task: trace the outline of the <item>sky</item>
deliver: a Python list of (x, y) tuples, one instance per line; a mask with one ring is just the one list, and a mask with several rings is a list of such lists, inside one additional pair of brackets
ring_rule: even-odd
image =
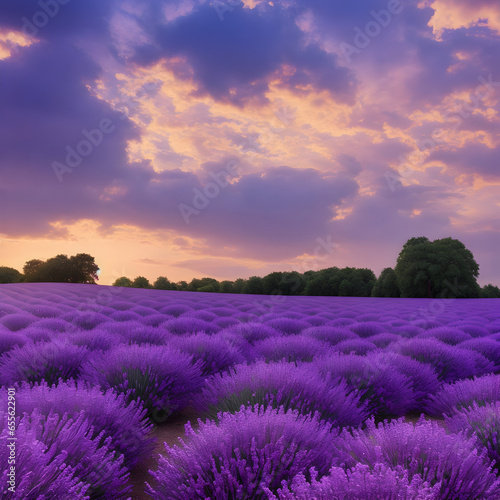
[(288, 270), (316, 270), (333, 266), (369, 267), (378, 275), (384, 267), (394, 267), (401, 248), (410, 237), (459, 238), (480, 264), (479, 284), (500, 284), (499, 250), (500, 246), (500, 3), (496, 0), (350, 0), (217, 0), (213, 2), (190, 0), (3, 0), (0, 4), (0, 264), (21, 270), (26, 260), (86, 252), (94, 256), (101, 269), (100, 284), (110, 284), (120, 276), (167, 277), (173, 281), (209, 276), (222, 280)]

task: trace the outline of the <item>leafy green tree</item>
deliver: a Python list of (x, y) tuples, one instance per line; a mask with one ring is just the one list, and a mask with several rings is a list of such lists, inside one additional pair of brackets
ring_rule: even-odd
[(182, 291), (187, 291), (189, 286), (187, 282), (185, 281), (180, 281), (176, 283), (177, 290)]
[(155, 289), (164, 290), (176, 290), (176, 285), (168, 280), (166, 277), (161, 276), (157, 278), (158, 279), (154, 282), (153, 286)]
[(247, 294), (264, 294), (264, 279), (260, 277), (254, 276), (248, 279), (244, 285), (242, 293)]
[(278, 294), (280, 293), (280, 284), (283, 276), (283, 272), (273, 272), (262, 278), (263, 294), (267, 295)]
[(351, 282), (346, 279), (343, 279), (339, 286), (338, 296), (352, 296), (353, 292), (353, 286)]
[(374, 297), (400, 297), (400, 292), (399, 287), (397, 283), (397, 278), (395, 272), (392, 268), (384, 268), (381, 273), (373, 288), (371, 296)]
[(98, 279), (98, 274), (99, 268), (95, 261), (94, 257), (85, 253), (81, 253), (71, 256), (69, 260), (70, 273), (69, 280), (72, 283), (89, 283), (94, 284)]
[(234, 283), (231, 281), (225, 280), (220, 282), (219, 292), (222, 293), (233, 293), (233, 289)]
[(240, 278), (239, 278), (235, 280), (232, 289), (232, 293), (243, 293), (243, 290), (246, 282), (244, 279)]
[(196, 291), (201, 292), (203, 292), (208, 293), (206, 292), (213, 293), (217, 293), (219, 290), (218, 286), (217, 286), (214, 284), (209, 284), (201, 287)]
[(278, 284), (278, 288), (282, 295), (300, 295), (304, 293), (306, 285), (306, 281), (303, 275), (295, 271), (281, 273), (283, 274)]
[(483, 286), (480, 293), (480, 297), (483, 298), (500, 298), (500, 288), (491, 284), (490, 284)]
[(132, 287), (137, 288), (144, 288), (142, 289), (152, 288), (152, 287), (148, 279), (142, 276), (137, 276), (132, 283)]
[(0, 266), (0, 284), (13, 283), (17, 283), (22, 281), (24, 277), (20, 272), (13, 268), (2, 266)]
[(25, 277), (25, 282), (38, 282), (42, 281), (42, 266), (44, 265), (44, 261), (37, 259), (33, 259), (26, 262), (23, 268), (23, 272)]
[[(305, 291), (305, 295), (320, 296), (330, 296), (335, 294), (331, 292), (333, 288), (330, 281), (334, 279), (339, 272), (340, 271), (338, 267), (333, 267), (322, 270), (316, 272), (307, 280)], [(340, 280), (336, 286), (338, 287), (340, 284)]]
[(121, 277), (117, 279), (116, 279), (112, 286), (123, 287), (132, 287), (133, 285), (133, 281), (126, 277)]
[(472, 253), (458, 240), (450, 238), (439, 239), (432, 242), (425, 237), (419, 237), (408, 240), (398, 257), (395, 269), (397, 280), (401, 293), (401, 297), (432, 298), (472, 298), (479, 297), (480, 288), (476, 280), (479, 273), (479, 267)]

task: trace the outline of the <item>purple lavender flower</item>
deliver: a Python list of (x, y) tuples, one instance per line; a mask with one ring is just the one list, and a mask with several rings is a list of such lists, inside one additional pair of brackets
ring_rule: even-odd
[(3, 427), (0, 437), (0, 494), (1, 498), (7, 500), (17, 500), (55, 498), (71, 498), (77, 500), (86, 500), (90, 498), (86, 493), (91, 485), (80, 481), (74, 468), (65, 463), (65, 456), (59, 453), (56, 447), (49, 448), (42, 442), (37, 439), (36, 429), (25, 418), (16, 424), (15, 459), (15, 469), (16, 473), (15, 492), (9, 492), (8, 474), (9, 470), (10, 448), (12, 441), (8, 440), (8, 414), (0, 411), (0, 417)]
[(348, 354), (352, 353), (360, 355), (365, 355), (369, 352), (377, 349), (377, 346), (372, 342), (366, 339), (360, 338), (355, 339), (344, 340), (332, 347), (332, 350), (341, 353)]
[(436, 500), (439, 491), (440, 483), (431, 488), (428, 483), (422, 481), (421, 477), (417, 473), (409, 482), (408, 472), (399, 465), (393, 469), (382, 463), (377, 463), (373, 467), (357, 463), (352, 470), (345, 471), (342, 467), (332, 467), (328, 475), (318, 480), (316, 472), (311, 470), (311, 482), (307, 481), (304, 473), (299, 473), (292, 481), (290, 486), (286, 485), (279, 489), (277, 496), (269, 491), (269, 500), (330, 500), (334, 499), (351, 500)]
[(358, 335), (353, 332), (347, 328), (328, 326), (318, 326), (312, 327), (303, 330), (302, 335), (311, 337), (321, 341), (327, 342), (332, 345), (335, 345), (345, 340), (349, 340), (358, 339)]
[(318, 358), (314, 363), (320, 373), (327, 381), (329, 385), (336, 384), (343, 380), (351, 391), (355, 391), (359, 396), (362, 402), (366, 402), (370, 412), (380, 418), (402, 416), (415, 406), (415, 398), (412, 387), (411, 380), (381, 358), (373, 357), (368, 358), (364, 356), (335, 354)]
[(430, 364), (435, 370), (439, 377), (440, 381), (449, 382), (477, 375), (482, 375), (494, 371), (494, 364), (483, 356), (476, 352), (445, 344), (435, 339), (417, 339), (416, 338), (391, 344), (388, 349), (410, 357), (418, 361)]
[(24, 313), (22, 314), (8, 314), (0, 318), (0, 323), (8, 329), (12, 331), (20, 331), (39, 319), (35, 316), (30, 314)]
[(43, 416), (37, 410), (20, 418), (17, 428), (27, 425), (34, 433), (35, 441), (41, 441), (51, 452), (56, 450), (56, 455), (63, 455), (62, 462), (73, 469), (77, 478), (81, 481), (90, 485), (86, 493), (93, 499), (127, 499), (131, 488), (128, 484), (128, 471), (123, 465), (123, 455), (117, 455), (109, 446), (111, 438), (107, 438), (102, 442), (102, 435), (93, 438), (93, 429), (83, 413), (73, 420), (66, 415), (62, 416), (52, 413)]
[(44, 415), (55, 412), (61, 416), (68, 412), (69, 417), (75, 419), (83, 412), (89, 423), (93, 426), (92, 439), (99, 436), (102, 444), (107, 437), (111, 438), (109, 446), (124, 455), (124, 465), (130, 469), (140, 460), (150, 454), (154, 446), (155, 440), (150, 437), (151, 424), (146, 418), (146, 412), (138, 402), (127, 402), (125, 395), (109, 390), (104, 394), (98, 387), (91, 387), (81, 382), (68, 381), (51, 387), (46, 384), (35, 384), (32, 388), (24, 382), (16, 393), (16, 411), (20, 416), (24, 413), (31, 414), (35, 409)]
[(221, 372), (227, 371), (230, 367), (246, 361), (238, 348), (223, 337), (217, 334), (211, 336), (204, 333), (198, 333), (193, 335), (178, 337), (173, 335), (168, 345), (176, 348), (185, 353), (192, 356), (193, 363), (199, 362), (203, 377), (206, 377)]
[(341, 460), (336, 448), (337, 435), (331, 426), (314, 418), (301, 416), (296, 412), (271, 409), (263, 410), (257, 406), (253, 408), (245, 408), (235, 414), (222, 414), (218, 422), (208, 421), (204, 423), (199, 420), (199, 428), (195, 433), (190, 424), (186, 424), (186, 434), (189, 440), (171, 448), (165, 445), (166, 455), (160, 457), (158, 471), (149, 471), (157, 483), (153, 486), (147, 484), (147, 493), (157, 500), (199, 498), (209, 498), (213, 500), (226, 500), (230, 498), (249, 498), (260, 500), (268, 498), (266, 491), (276, 492), (282, 481), (288, 481), (301, 472), (307, 475), (311, 467), (315, 468), (320, 476), (327, 474), (332, 465), (337, 465)]
[(451, 499), (474, 498), (488, 500), (498, 499), (500, 495), (500, 480), (493, 471), (485, 452), (478, 453), (474, 441), (458, 434), (449, 434), (435, 422), (428, 422), (422, 417), (416, 425), (406, 423), (402, 420), (376, 425), (370, 420), (366, 430), (343, 431), (344, 449), (350, 454), (345, 466), (354, 467), (358, 462), (373, 467), (379, 463), (384, 463), (393, 468), (400, 466), (407, 470), (410, 482), (417, 474), (432, 486), (439, 484), (439, 492), (437, 498)]
[(358, 323), (349, 325), (349, 328), (360, 337), (365, 338), (370, 337), (379, 333), (382, 333), (386, 331), (385, 327), (381, 325), (381, 324), (377, 322), (368, 321), (366, 322)]
[(416, 338), (434, 338), (440, 341), (450, 345), (456, 345), (468, 340), (472, 338), (471, 335), (463, 331), (456, 327), (443, 326), (443, 327), (434, 328), (423, 332), (419, 334)]
[(0, 385), (11, 385), (17, 382), (36, 382), (44, 380), (51, 385), (56, 383), (61, 379), (65, 380), (77, 377), (82, 363), (89, 357), (89, 351), (84, 347), (77, 346), (67, 341), (56, 339), (50, 342), (27, 343), (21, 347), (15, 347), (0, 359)]
[(446, 384), (435, 395), (431, 395), (425, 407), (425, 411), (430, 415), (437, 417), (441, 417), (445, 414), (451, 414), (456, 410), (469, 407), (475, 402), (480, 406), (500, 400), (500, 375), (489, 375), (475, 378), (472, 380), (461, 380), (454, 383)]
[(164, 421), (172, 414), (183, 409), (188, 404), (195, 393), (201, 388), (203, 381), (199, 364), (192, 365), (192, 358), (176, 349), (165, 346), (140, 345), (121, 345), (100, 356), (96, 356), (85, 364), (82, 368), (81, 378), (99, 386), (104, 390), (112, 388), (119, 393), (127, 393), (127, 401), (136, 400), (141, 400), (148, 412), (148, 416), (156, 422)]
[(305, 415), (311, 413), (318, 412), (322, 419), (328, 420), (338, 426), (356, 426), (362, 423), (368, 416), (366, 408), (361, 402), (355, 391), (349, 390), (344, 382), (329, 384), (319, 376), (316, 370), (308, 365), (298, 366), (287, 362), (267, 363), (262, 360), (250, 365), (238, 365), (227, 374), (217, 375), (207, 380), (202, 393), (197, 402), (198, 409), (210, 418), (216, 419), (219, 412), (238, 412), (242, 405), (251, 407), (256, 404), (266, 407), (294, 409)]
[(302, 335), (296, 335), (292, 336), (282, 336), (269, 338), (256, 342), (254, 345), (258, 355), (268, 361), (278, 361), (284, 359), (288, 361), (311, 361), (317, 356), (330, 350), (331, 346), (325, 342), (322, 342), (313, 338)]
[(204, 332), (210, 334), (217, 333), (220, 329), (217, 325), (199, 319), (182, 316), (182, 317), (168, 321), (162, 324), (161, 327), (166, 329), (169, 332), (176, 335), (180, 335), (188, 333), (193, 333)]
[(303, 320), (281, 317), (266, 322), (266, 324), (272, 328), (281, 332), (285, 335), (296, 335), (300, 333), (304, 330), (310, 327), (310, 324)]

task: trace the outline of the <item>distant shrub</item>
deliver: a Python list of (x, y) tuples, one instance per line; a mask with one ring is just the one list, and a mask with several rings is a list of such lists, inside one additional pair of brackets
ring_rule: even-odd
[(61, 310), (55, 307), (46, 305), (27, 305), (23, 308), (26, 312), (40, 318), (56, 318), (62, 314)]
[(189, 404), (192, 397), (201, 388), (203, 381), (199, 365), (193, 365), (190, 357), (176, 349), (165, 346), (140, 345), (121, 345), (100, 356), (96, 356), (85, 364), (82, 368), (81, 378), (99, 386), (104, 390), (112, 388), (117, 392), (127, 394), (127, 401), (140, 400), (144, 405), (150, 418), (157, 422), (163, 421)]
[(169, 344), (187, 354), (192, 356), (192, 364), (197, 363), (202, 371), (202, 375), (205, 377), (226, 371), (233, 366), (246, 360), (238, 348), (227, 339), (217, 334), (211, 336), (204, 333), (198, 333), (187, 336), (173, 337)]
[(169, 320), (173, 319), (173, 316), (165, 314), (156, 313), (151, 315), (146, 316), (139, 320), (140, 323), (146, 326), (157, 327)]
[(479, 406), (483, 406), (487, 403), (493, 403), (500, 400), (500, 375), (488, 375), (468, 380), (461, 380), (454, 383), (443, 385), (442, 389), (435, 394), (430, 396), (425, 408), (426, 413), (436, 417), (441, 417), (445, 414), (451, 415), (455, 410), (471, 407), (476, 402)]
[(286, 335), (296, 335), (300, 333), (304, 330), (310, 327), (310, 324), (305, 321), (299, 319), (283, 318), (277, 318), (266, 322), (267, 326), (279, 331)]
[(27, 419), (23, 419), (17, 422), (16, 427), (15, 456), (15, 492), (9, 491), (8, 476), (9, 468), (10, 450), (8, 446), (13, 442), (8, 440), (8, 416), (6, 412), (0, 412), (0, 419), (3, 425), (0, 435), (0, 495), (2, 499), (9, 500), (56, 498), (71, 498), (75, 500), (88, 500), (89, 496), (86, 493), (90, 485), (79, 480), (74, 469), (65, 463), (65, 456), (58, 453), (57, 448), (53, 447), (49, 449), (44, 443), (38, 440), (36, 431), (29, 423)]
[(113, 313), (109, 316), (109, 320), (110, 319), (117, 322), (140, 321), (143, 317), (133, 312), (126, 310), (128, 311), (118, 311)]
[(77, 346), (67, 341), (54, 340), (50, 342), (42, 342), (28, 343), (21, 347), (16, 347), (3, 356), (0, 362), (0, 385), (10, 386), (17, 382), (38, 382), (44, 380), (49, 384), (58, 383), (59, 379), (67, 380), (78, 376), (82, 363), (88, 358), (88, 350), (84, 347)]
[(320, 341), (313, 338), (302, 335), (297, 335), (293, 336), (280, 336), (272, 337), (253, 343), (258, 356), (263, 358), (267, 361), (278, 361), (283, 359), (287, 361), (311, 361), (317, 356), (324, 353), (331, 348), (329, 344)]
[(16, 346), (21, 347), (30, 339), (21, 333), (15, 332), (8, 330), (5, 332), (0, 332), (0, 355), (9, 351)]
[(377, 334), (385, 332), (386, 328), (379, 323), (368, 321), (369, 322), (358, 323), (349, 325), (349, 328), (360, 337), (367, 338)]
[(450, 382), (464, 378), (467, 378), (492, 372), (495, 366), (483, 356), (476, 352), (445, 344), (437, 340), (429, 338), (430, 339), (413, 339), (391, 344), (387, 349), (397, 352), (421, 362), (429, 364), (433, 367), (437, 374), (440, 381)]
[(171, 333), (177, 335), (182, 335), (188, 333), (193, 333), (204, 332), (208, 334), (213, 334), (220, 330), (221, 328), (214, 324), (199, 319), (183, 316), (183, 317), (171, 320), (164, 323), (160, 326)]
[(86, 330), (90, 330), (101, 324), (112, 320), (109, 317), (99, 313), (90, 311), (88, 312), (84, 312), (74, 316), (71, 320), (71, 323), (75, 329), (76, 328)]
[(477, 337), (484, 337), (488, 336), (490, 332), (487, 328), (482, 327), (475, 324), (470, 324), (464, 323), (460, 325), (459, 324), (458, 328), (467, 333), (472, 337), (476, 338)]
[(189, 440), (180, 447), (170, 448), (165, 444), (166, 455), (159, 458), (158, 471), (149, 471), (157, 483), (153, 486), (147, 485), (147, 493), (157, 500), (197, 498), (209, 498), (215, 500), (225, 500), (229, 498), (249, 498), (260, 500), (268, 498), (266, 491), (276, 492), (282, 481), (288, 481), (300, 473), (315, 467), (320, 476), (327, 474), (330, 467), (336, 464), (335, 442), (336, 434), (329, 425), (293, 412), (285, 412), (268, 408), (265, 412), (257, 407), (244, 409), (235, 414), (222, 414), (219, 422), (199, 422), (199, 429), (195, 432), (188, 423), (185, 430)]
[(64, 320), (57, 318), (45, 318), (34, 322), (31, 326), (31, 328), (41, 328), (49, 330), (55, 333), (63, 333), (73, 329), (73, 325)]
[(111, 390), (104, 393), (98, 387), (91, 387), (81, 382), (68, 381), (51, 387), (46, 384), (37, 384), (32, 387), (25, 383), (21, 387), (16, 393), (16, 412), (21, 415), (25, 413), (30, 414), (37, 409), (43, 416), (54, 412), (61, 416), (67, 413), (74, 421), (82, 412), (92, 427), (91, 438), (94, 439), (100, 436), (100, 441), (103, 445), (106, 438), (110, 437), (109, 447), (124, 455), (124, 465), (130, 469), (153, 451), (155, 440), (150, 436), (151, 425), (146, 418), (146, 412), (141, 405), (135, 402), (127, 402), (124, 394), (118, 394)]
[(251, 407), (257, 404), (265, 408), (269, 407), (276, 408), (282, 407), (286, 410), (293, 409), (305, 415), (318, 411), (321, 418), (329, 421), (340, 427), (347, 426), (356, 426), (362, 423), (368, 415), (366, 409), (354, 391), (349, 391), (344, 383), (330, 385), (318, 375), (316, 370), (306, 365), (297, 367), (292, 363), (285, 362), (269, 363), (259, 361), (250, 365), (238, 365), (227, 374), (217, 375), (207, 380), (197, 404), (198, 409), (206, 416), (216, 419), (219, 412), (237, 413), (242, 405)]
[(492, 500), (499, 498), (500, 492), (500, 481), (492, 471), (491, 466), (484, 453), (478, 454), (474, 441), (458, 434), (449, 434), (435, 422), (427, 422), (422, 417), (416, 426), (400, 420), (376, 425), (370, 420), (366, 430), (355, 430), (343, 433), (345, 450), (350, 452), (346, 467), (354, 467), (358, 462), (372, 467), (381, 462), (394, 468), (400, 466), (407, 470), (410, 482), (417, 474), (432, 486), (439, 485), (437, 498), (448, 499), (478, 498)]
[(415, 404), (411, 381), (394, 367), (377, 357), (368, 358), (364, 356), (335, 354), (318, 358), (313, 365), (330, 385), (338, 383), (343, 380), (347, 383), (348, 388), (359, 396), (361, 401), (366, 403), (370, 412), (380, 418), (405, 415)]
[(78, 346), (87, 347), (90, 351), (94, 351), (98, 350), (107, 351), (125, 341), (120, 335), (100, 330), (98, 328), (93, 330), (84, 330), (73, 334), (70, 339), (72, 343)]
[(242, 323), (229, 327), (222, 331), (240, 336), (252, 344), (258, 341), (273, 337), (282, 336), (283, 334), (275, 329), (265, 324), (254, 322), (247, 323)]
[(331, 348), (334, 350), (341, 353), (348, 354), (352, 353), (360, 355), (365, 355), (369, 352), (376, 350), (377, 346), (372, 342), (366, 339), (357, 338), (355, 339), (345, 340), (340, 342)]
[(177, 317), (181, 316), (181, 315), (194, 310), (193, 308), (183, 304), (172, 304), (163, 307), (159, 309), (159, 312), (162, 313)]
[(384, 332), (371, 336), (368, 340), (373, 343), (376, 347), (380, 348), (384, 348), (393, 342), (399, 341), (402, 338), (398, 335), (393, 333)]
[(393, 326), (389, 331), (398, 335), (405, 338), (412, 338), (425, 331), (424, 329), (413, 325), (407, 325), (397, 326)]
[(451, 345), (456, 345), (468, 340), (472, 338), (471, 335), (455, 327), (440, 327), (427, 330), (419, 334), (416, 338), (434, 338), (444, 343)]
[(400, 499), (413, 500), (436, 500), (439, 489), (437, 485), (431, 488), (428, 483), (423, 482), (418, 474), (414, 475), (410, 482), (408, 478), (408, 474), (403, 467), (399, 466), (392, 468), (385, 464), (380, 463), (370, 466), (358, 463), (352, 469), (346, 471), (340, 467), (332, 467), (329, 474), (318, 480), (316, 474), (311, 471), (311, 482), (307, 481), (303, 473), (299, 473), (292, 481), (290, 486), (285, 486), (279, 489), (277, 496), (270, 492), (269, 500), (330, 500), (334, 499), (351, 500), (396, 500)]
[(44, 327), (38, 327), (35, 322), (34, 326), (30, 326), (22, 330), (17, 332), (12, 332), (24, 335), (28, 340), (35, 342), (48, 342), (58, 333), (52, 331), (48, 328)]
[(4, 325), (8, 329), (12, 331), (18, 331), (23, 329), (30, 325), (39, 319), (37, 317), (30, 314), (8, 314), (0, 318), (0, 324)]
[(302, 335), (312, 337), (318, 340), (322, 341), (327, 342), (332, 345), (335, 345), (345, 340), (350, 340), (359, 338), (357, 334), (346, 328), (329, 326), (314, 326), (303, 330)]
[(219, 317), (213, 321), (214, 323), (222, 329), (227, 328), (241, 324), (240, 321), (237, 320), (231, 317)]

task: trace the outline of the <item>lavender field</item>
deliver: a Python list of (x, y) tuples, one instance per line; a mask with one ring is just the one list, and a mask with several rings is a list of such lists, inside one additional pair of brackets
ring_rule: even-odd
[[(458, 300), (331, 297), (277, 297), (130, 289), (91, 285), (38, 283), (0, 285), (0, 376), (3, 428), (0, 438), (1, 496), (6, 499), (296, 499), (499, 499), (500, 493), (500, 299), (464, 299)], [(9, 491), (9, 437), (15, 435), (15, 492)], [(161, 436), (180, 436), (164, 446)], [(9, 418), (15, 404), (15, 430)]]

